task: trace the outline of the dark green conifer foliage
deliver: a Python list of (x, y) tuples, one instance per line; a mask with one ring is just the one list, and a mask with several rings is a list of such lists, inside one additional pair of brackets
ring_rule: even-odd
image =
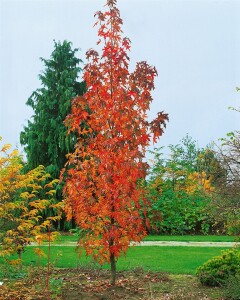
[(45, 65), (45, 69), (39, 76), (42, 87), (33, 92), (26, 104), (32, 108), (34, 113), (31, 119), (20, 134), (20, 143), (25, 146), (24, 149), (26, 153), (28, 162), (27, 169), (32, 169), (40, 165), (44, 165), (53, 178), (58, 178), (61, 170), (66, 162), (66, 154), (73, 151), (76, 140), (74, 134), (67, 135), (67, 129), (64, 124), (65, 117), (71, 112), (71, 100), (78, 95), (83, 95), (86, 88), (84, 82), (79, 82), (78, 77), (81, 70), (79, 65), (82, 61), (75, 56), (78, 49), (71, 49), (71, 42), (65, 41), (62, 43), (54, 41), (54, 50), (51, 55), (50, 59), (40, 58)]

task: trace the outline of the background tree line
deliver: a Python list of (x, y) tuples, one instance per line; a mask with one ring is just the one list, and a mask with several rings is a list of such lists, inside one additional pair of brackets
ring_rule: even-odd
[(154, 156), (154, 160), (149, 177), (146, 182), (150, 203), (149, 216), (151, 225), (150, 232), (173, 234), (211, 234), (231, 234), (238, 235), (240, 232), (240, 202), (239, 198), (240, 152), (240, 140), (239, 131), (228, 134), (226, 138), (222, 139), (222, 145), (217, 147), (214, 143), (201, 149), (197, 146), (197, 142), (188, 135), (181, 140), (179, 144), (168, 146), (170, 153), (166, 159), (162, 153), (162, 147), (151, 152)]

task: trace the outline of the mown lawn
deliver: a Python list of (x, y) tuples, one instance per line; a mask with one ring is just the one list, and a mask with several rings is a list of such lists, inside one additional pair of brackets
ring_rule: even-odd
[[(221, 250), (225, 250), (228, 248), (208, 247), (181, 247), (167, 246), (163, 247), (153, 246), (140, 247), (140, 246), (130, 247), (125, 258), (124, 256), (120, 257), (117, 264), (118, 270), (131, 270), (137, 268), (141, 268), (147, 271), (158, 271), (176, 274), (195, 274), (196, 268), (212, 257), (220, 254)], [(98, 269), (98, 265), (94, 263), (90, 257), (86, 257), (83, 250), (80, 258), (79, 255), (75, 248), (71, 246), (51, 246), (51, 262), (54, 266), (62, 268), (75, 268), (79, 266), (86, 266), (90, 263)], [(27, 247), (27, 248), (22, 257), (24, 265), (30, 265), (37, 266), (38, 262), (38, 258), (36, 254), (34, 254), (34, 247)], [(40, 257), (40, 265), (46, 265), (47, 261), (47, 257)], [(40, 247), (47, 253), (47, 247), (45, 246)], [(108, 269), (109, 265), (104, 265), (103, 268)], [(3, 258), (0, 259), (0, 264), (3, 264)]]
[(141, 267), (145, 270), (158, 271), (166, 272), (176, 274), (195, 274), (196, 268), (211, 258), (220, 254), (222, 250), (226, 250), (226, 248), (200, 247), (178, 247), (170, 246), (164, 247), (152, 246), (150, 247), (146, 246), (144, 247), (131, 247), (126, 256), (126, 258), (123, 257), (119, 260), (118, 265), (119, 269), (121, 269)]

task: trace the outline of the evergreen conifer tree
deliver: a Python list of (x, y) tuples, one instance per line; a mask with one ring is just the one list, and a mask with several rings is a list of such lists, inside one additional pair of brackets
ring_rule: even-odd
[(54, 41), (54, 50), (51, 55), (50, 59), (40, 58), (45, 65), (45, 69), (39, 76), (42, 87), (33, 92), (26, 104), (32, 108), (34, 112), (32, 118), (24, 128), (20, 135), (20, 142), (24, 147), (27, 157), (27, 169), (32, 169), (41, 164), (45, 166), (47, 171), (51, 174), (53, 178), (58, 178), (61, 170), (66, 162), (66, 154), (73, 151), (76, 140), (74, 134), (67, 135), (67, 129), (64, 124), (65, 117), (69, 114), (71, 106), (71, 100), (78, 95), (83, 95), (85, 91), (85, 83), (77, 81), (81, 69), (79, 65), (82, 61), (75, 55), (78, 49), (72, 50), (70, 42), (66, 41), (62, 43)]
[[(82, 61), (75, 56), (78, 49), (72, 49), (70, 42), (66, 41), (62, 43), (54, 41), (54, 50), (51, 55), (50, 59), (40, 58), (45, 66), (44, 70), (39, 76), (41, 83), (41, 87), (34, 91), (26, 103), (26, 104), (32, 108), (34, 113), (31, 119), (20, 134), (20, 142), (24, 147), (27, 158), (27, 164), (25, 168), (26, 173), (40, 165), (42, 165), (46, 168), (46, 172), (50, 173), (52, 179), (59, 178), (61, 170), (64, 166), (66, 162), (66, 155), (74, 151), (74, 147), (76, 140), (75, 133), (66, 134), (68, 130), (64, 124), (64, 120), (71, 110), (71, 100), (77, 96), (83, 95), (86, 89), (85, 82), (79, 82), (79, 76), (81, 69), (79, 65)], [(59, 185), (57, 189), (57, 200), (62, 201), (62, 186)], [(60, 225), (62, 229), (69, 227), (63, 218)], [(46, 214), (51, 215), (50, 210)]]

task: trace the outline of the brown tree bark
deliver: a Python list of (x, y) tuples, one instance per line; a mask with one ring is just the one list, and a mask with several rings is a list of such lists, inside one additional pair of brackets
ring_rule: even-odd
[(113, 254), (110, 255), (111, 272), (110, 284), (113, 285), (115, 285), (116, 279), (116, 264), (115, 255)]

